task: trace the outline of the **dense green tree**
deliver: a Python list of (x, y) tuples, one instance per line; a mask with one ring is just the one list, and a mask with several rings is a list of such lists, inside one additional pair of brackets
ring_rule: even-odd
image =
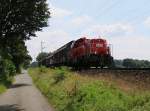
[(36, 60), (38, 63), (42, 60), (47, 56), (48, 56), (48, 53), (44, 52), (41, 53), (40, 52), (36, 58)]
[(123, 62), (123, 66), (127, 67), (128, 68), (132, 68), (136, 67), (136, 65), (134, 61), (132, 60), (134, 59), (124, 59)]
[(114, 60), (115, 67), (123, 68), (124, 67), (123, 64), (123, 60)]
[(124, 59), (122, 64), (124, 67), (131, 68), (150, 68), (150, 62), (145, 60), (129, 59)]
[(1, 51), (0, 54), (0, 74), (2, 74), (3, 64), (2, 66), (2, 62)]
[(27, 49), (25, 45), (25, 40), (27, 40), (31, 38), (36, 36), (35, 32), (37, 31), (41, 31), (43, 27), (47, 26), (47, 22), (49, 17), (50, 17), (50, 14), (46, 0), (1, 0), (0, 3), (0, 47), (2, 54), (0, 55), (4, 58), (2, 59), (7, 59), (12, 60), (18, 70), (19, 70), (19, 66), (24, 63), (28, 56), (29, 56), (28, 53)]
[(0, 40), (1, 42), (5, 43), (5, 39), (6, 40), (10, 37), (12, 37), (12, 35), (16, 37), (20, 36), (23, 40), (30, 39), (31, 36), (36, 36), (35, 33), (37, 31), (41, 31), (43, 27), (47, 26), (47, 21), (49, 17), (49, 11), (48, 6), (46, 2), (46, 0), (1, 0), (0, 3)]
[(7, 56), (5, 57), (7, 58), (3, 57), (6, 59), (8, 59), (8, 56), (9, 56), (9, 59), (12, 60), (15, 65), (17, 72), (20, 72), (20, 66), (26, 62), (28, 61), (28, 63), (31, 59), (31, 58), (28, 54), (27, 47), (26, 47), (24, 42), (21, 37), (16, 37), (18, 38), (14, 37), (9, 38), (10, 41), (15, 41), (13, 42), (9, 42), (8, 40), (7, 47), (9, 47), (5, 49), (6, 54), (5, 55), (9, 55)]
[(23, 68), (25, 69), (29, 68), (30, 64), (31, 64), (32, 58), (30, 55), (27, 55), (25, 58), (25, 60), (23, 64)]
[(38, 62), (32, 62), (30, 66), (31, 67), (38, 67)]

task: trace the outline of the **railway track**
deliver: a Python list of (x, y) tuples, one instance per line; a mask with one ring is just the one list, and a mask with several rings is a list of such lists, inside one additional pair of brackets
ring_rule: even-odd
[(150, 68), (110, 68), (106, 70), (124, 70), (131, 71), (129, 70), (133, 71), (131, 70), (139, 71), (137, 70), (142, 71), (150, 71)]
[(130, 75), (141, 75), (142, 74), (143, 75), (144, 74), (148, 76), (150, 76), (150, 68), (102, 68), (104, 69), (96, 68), (91, 68), (89, 69), (85, 69), (77, 70), (78, 73), (85, 74), (89, 74), (93, 75), (94, 74), (99, 74), (103, 73), (107, 74), (105, 73), (110, 74), (122, 74), (125, 75), (123, 74), (127, 75), (129, 74)]
[(87, 69), (80, 69), (79, 71), (85, 70), (83, 71), (87, 70), (87, 71), (91, 70), (95, 71), (93, 70), (98, 71), (150, 71), (150, 68), (102, 68), (104, 69), (98, 68), (91, 68)]

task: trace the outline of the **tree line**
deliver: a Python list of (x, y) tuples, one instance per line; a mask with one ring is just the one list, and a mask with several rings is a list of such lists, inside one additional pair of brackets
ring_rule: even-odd
[(114, 60), (115, 64), (116, 67), (125, 68), (150, 68), (150, 61), (146, 60), (141, 60), (129, 58), (125, 58), (127, 59), (119, 60)]
[(49, 9), (46, 0), (1, 0), (0, 3), (0, 76), (12, 75), (17, 72), (20, 73), (20, 67), (22, 66), (26, 68), (30, 63), (32, 59), (30, 55), (28, 53), (27, 48), (25, 44), (25, 41), (29, 40), (33, 37), (36, 37), (36, 32), (42, 30), (42, 28), (47, 26), (48, 19), (50, 15)]

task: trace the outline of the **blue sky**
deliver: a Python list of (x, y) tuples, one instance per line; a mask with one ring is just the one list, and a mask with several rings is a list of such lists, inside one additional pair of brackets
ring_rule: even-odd
[(99, 38), (97, 37), (105, 38), (109, 43), (113, 45), (113, 49), (112, 50), (114, 58), (119, 59), (127, 58), (144, 59), (150, 60), (150, 50), (149, 52), (150, 46), (150, 0), (54, 0), (52, 1), (48, 1), (51, 13), (51, 17), (49, 20), (49, 27), (44, 28), (42, 32), (37, 32), (37, 38), (34, 38), (26, 43), (29, 51), (34, 59), (40, 51), (40, 42), (42, 41), (46, 42), (44, 43), (45, 49), (43, 50), (49, 52), (55, 50), (64, 44), (71, 40), (75, 40), (85, 36), (85, 37), (90, 38)]

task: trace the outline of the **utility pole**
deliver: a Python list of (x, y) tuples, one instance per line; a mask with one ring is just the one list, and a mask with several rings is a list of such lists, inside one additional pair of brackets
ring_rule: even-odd
[(99, 39), (101, 39), (101, 36), (99, 34)]
[(45, 42), (41, 41), (41, 54), (45, 48), (44, 46), (43, 46)]
[(113, 46), (112, 44), (109, 44), (110, 49), (112, 57), (113, 55), (114, 57)]

